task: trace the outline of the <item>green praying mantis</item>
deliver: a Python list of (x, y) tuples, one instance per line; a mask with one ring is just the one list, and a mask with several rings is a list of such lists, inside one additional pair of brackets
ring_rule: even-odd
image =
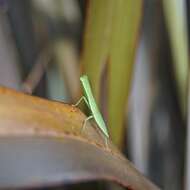
[[(81, 81), (84, 93), (84, 97), (83, 95), (80, 99), (74, 106), (78, 106), (83, 99), (84, 101), (89, 109), (90, 109), (92, 115), (91, 115), (85, 119), (83, 127), (84, 128), (86, 124), (86, 122), (90, 120), (90, 119), (94, 119), (96, 122), (98, 126), (106, 137), (106, 138), (109, 138), (109, 136), (107, 128), (103, 118), (99, 110), (94, 97), (93, 96), (91, 88), (87, 75), (84, 75), (80, 77), (80, 81)], [(106, 145), (107, 143), (107, 139), (106, 140)]]

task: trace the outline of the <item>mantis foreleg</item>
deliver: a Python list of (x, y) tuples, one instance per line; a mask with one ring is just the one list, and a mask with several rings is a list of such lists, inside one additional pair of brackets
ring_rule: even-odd
[(82, 96), (77, 102), (77, 103), (72, 106), (78, 106), (81, 102), (83, 99), (84, 101), (89, 108), (90, 108), (88, 101), (85, 96)]

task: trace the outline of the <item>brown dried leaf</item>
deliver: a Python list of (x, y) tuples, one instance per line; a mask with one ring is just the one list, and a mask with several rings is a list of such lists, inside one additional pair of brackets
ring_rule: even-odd
[(62, 103), (45, 100), (27, 95), (2, 87), (0, 89), (0, 167), (0, 188), (30, 187), (49, 186), (62, 184), (75, 183), (81, 181), (104, 179), (102, 180), (114, 181), (123, 186), (135, 190), (142, 189), (158, 189), (135, 169), (129, 161), (125, 159), (123, 155), (119, 153), (117, 149), (108, 141), (109, 148), (105, 146), (104, 138), (93, 122), (88, 122), (84, 131), (81, 131), (83, 122), (86, 117), (80, 110), (72, 106)]

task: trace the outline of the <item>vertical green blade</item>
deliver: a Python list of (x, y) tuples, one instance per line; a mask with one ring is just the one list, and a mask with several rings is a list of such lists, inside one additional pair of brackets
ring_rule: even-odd
[(168, 28), (171, 45), (172, 54), (173, 58), (175, 74), (177, 82), (178, 92), (180, 99), (181, 106), (184, 116), (186, 112), (187, 97), (187, 93), (188, 61), (188, 44), (187, 29), (186, 10), (186, 6), (185, 1), (181, 0), (182, 1), (176, 0), (163, 0), (163, 5), (166, 21), (167, 28)]
[(142, 5), (142, 0), (117, 0), (115, 2), (114, 11), (112, 32), (111, 39), (110, 60), (109, 71), (109, 96), (108, 111), (109, 115), (108, 119), (109, 123), (109, 127), (113, 141), (119, 146), (121, 147), (122, 141), (124, 137), (124, 121), (126, 104), (127, 100), (130, 90), (131, 78), (132, 74), (136, 48), (136, 43), (139, 32), (139, 28), (141, 19)]
[(100, 86), (103, 69), (106, 63), (108, 64), (108, 89), (109, 87), (108, 96), (108, 106), (107, 110), (108, 114), (108, 127), (111, 131), (111, 136), (114, 142), (120, 147), (124, 136), (124, 123), (126, 102), (127, 100), (130, 88), (130, 81), (132, 73), (136, 44), (136, 42), (138, 35), (141, 17), (142, 7), (142, 0), (94, 0), (90, 0), (89, 5), (84, 42), (83, 53), (81, 63), (83, 73), (88, 75), (92, 86), (92, 90), (96, 100), (100, 101)]
[(113, 0), (90, 0), (89, 3), (87, 18), (85, 35), (84, 37), (83, 52), (81, 62), (83, 73), (87, 74), (91, 82), (93, 91), (95, 97), (99, 102), (100, 88), (100, 80), (102, 72), (107, 60), (107, 58), (109, 47), (110, 40), (111, 28), (113, 9)]

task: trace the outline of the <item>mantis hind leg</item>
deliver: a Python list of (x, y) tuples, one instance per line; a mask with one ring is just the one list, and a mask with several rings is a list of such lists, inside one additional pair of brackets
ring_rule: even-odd
[(105, 145), (107, 149), (108, 147), (108, 142), (106, 137), (104, 137), (105, 139)]
[(86, 125), (86, 124), (90, 119), (94, 118), (92, 115), (88, 117), (84, 120), (84, 123), (82, 127), (82, 131), (85, 129)]
[(106, 149), (109, 149), (108, 142), (108, 138), (107, 137), (103, 137), (105, 138), (105, 145)]
[[(86, 126), (86, 124), (89, 120), (94, 118), (92, 115), (88, 117), (84, 120), (84, 122), (82, 127), (82, 131), (84, 131)], [(108, 138), (102, 134), (105, 141), (105, 145), (106, 149), (109, 149), (108, 142)]]

